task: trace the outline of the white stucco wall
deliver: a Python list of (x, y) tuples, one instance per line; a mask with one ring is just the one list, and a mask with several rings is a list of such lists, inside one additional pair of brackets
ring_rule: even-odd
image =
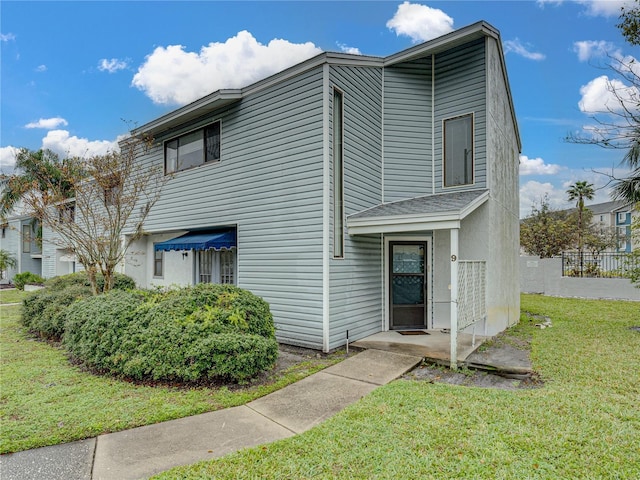
[(170, 251), (164, 252), (163, 277), (154, 277), (154, 244), (160, 242), (171, 239), (186, 233), (181, 231), (163, 234), (148, 235), (132, 243), (128, 251), (125, 266), (124, 273), (132, 277), (138, 286), (145, 288), (157, 286), (163, 287), (192, 285), (194, 277), (194, 252)]

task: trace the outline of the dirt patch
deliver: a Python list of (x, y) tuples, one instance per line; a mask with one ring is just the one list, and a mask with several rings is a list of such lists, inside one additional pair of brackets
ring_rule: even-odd
[(457, 371), (453, 371), (445, 367), (425, 364), (418, 367), (405, 375), (403, 378), (413, 380), (426, 381), (430, 383), (443, 383), (464, 386), (511, 390), (537, 388), (542, 386), (542, 382), (534, 373), (526, 375), (521, 378), (511, 378), (483, 371), (471, 369), (463, 367)]
[(405, 379), (452, 384), (457, 385), (511, 390), (537, 388), (543, 385), (542, 381), (532, 369), (530, 358), (530, 338), (502, 333), (490, 341), (480, 346), (477, 351), (470, 355), (463, 366), (456, 371), (451, 370), (446, 367), (424, 363), (405, 375)]

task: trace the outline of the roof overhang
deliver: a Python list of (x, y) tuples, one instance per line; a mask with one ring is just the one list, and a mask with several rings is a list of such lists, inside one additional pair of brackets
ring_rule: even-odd
[(239, 89), (223, 89), (212, 93), (178, 109), (175, 110), (133, 130), (133, 135), (142, 134), (156, 136), (188, 122), (231, 104), (240, 101), (243, 97), (243, 92)]
[(430, 55), (439, 53), (480, 38), (489, 36), (499, 40), (500, 36), (498, 30), (488, 23), (484, 21), (480, 21), (475, 23), (422, 43), (392, 55), (385, 57), (384, 62), (384, 66), (390, 66), (399, 63), (415, 60)]
[[(350, 235), (360, 235), (378, 233), (399, 233), (460, 228), (462, 220), (487, 201), (489, 197), (489, 190), (481, 190), (462, 197), (458, 194), (442, 194), (416, 198), (380, 205), (354, 215), (347, 217), (347, 230)], [(452, 199), (452, 208), (433, 209), (435, 203), (440, 204)], [(395, 212), (407, 211), (407, 213), (390, 213)]]

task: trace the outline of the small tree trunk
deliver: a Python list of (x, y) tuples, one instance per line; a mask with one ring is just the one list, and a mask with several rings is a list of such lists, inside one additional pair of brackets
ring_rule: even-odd
[(89, 279), (91, 286), (93, 296), (94, 295), (98, 295), (97, 276), (97, 269), (95, 265), (91, 265), (93, 266), (90, 266), (86, 269), (88, 274)]
[(108, 268), (105, 268), (103, 273), (104, 277), (104, 282), (103, 293), (107, 293), (108, 291), (112, 290), (115, 282), (115, 278), (113, 270), (111, 267), (106, 267)]

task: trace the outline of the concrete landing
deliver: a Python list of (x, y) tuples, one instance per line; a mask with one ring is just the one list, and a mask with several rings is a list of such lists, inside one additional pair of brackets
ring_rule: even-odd
[[(350, 344), (358, 348), (373, 349), (421, 357), (442, 364), (449, 364), (450, 356), (450, 335), (440, 330), (425, 330), (426, 335), (403, 335), (395, 331), (380, 332)], [(476, 335), (474, 347), (472, 343), (473, 335), (459, 332), (457, 346), (457, 363), (464, 362), (488, 337)]]

